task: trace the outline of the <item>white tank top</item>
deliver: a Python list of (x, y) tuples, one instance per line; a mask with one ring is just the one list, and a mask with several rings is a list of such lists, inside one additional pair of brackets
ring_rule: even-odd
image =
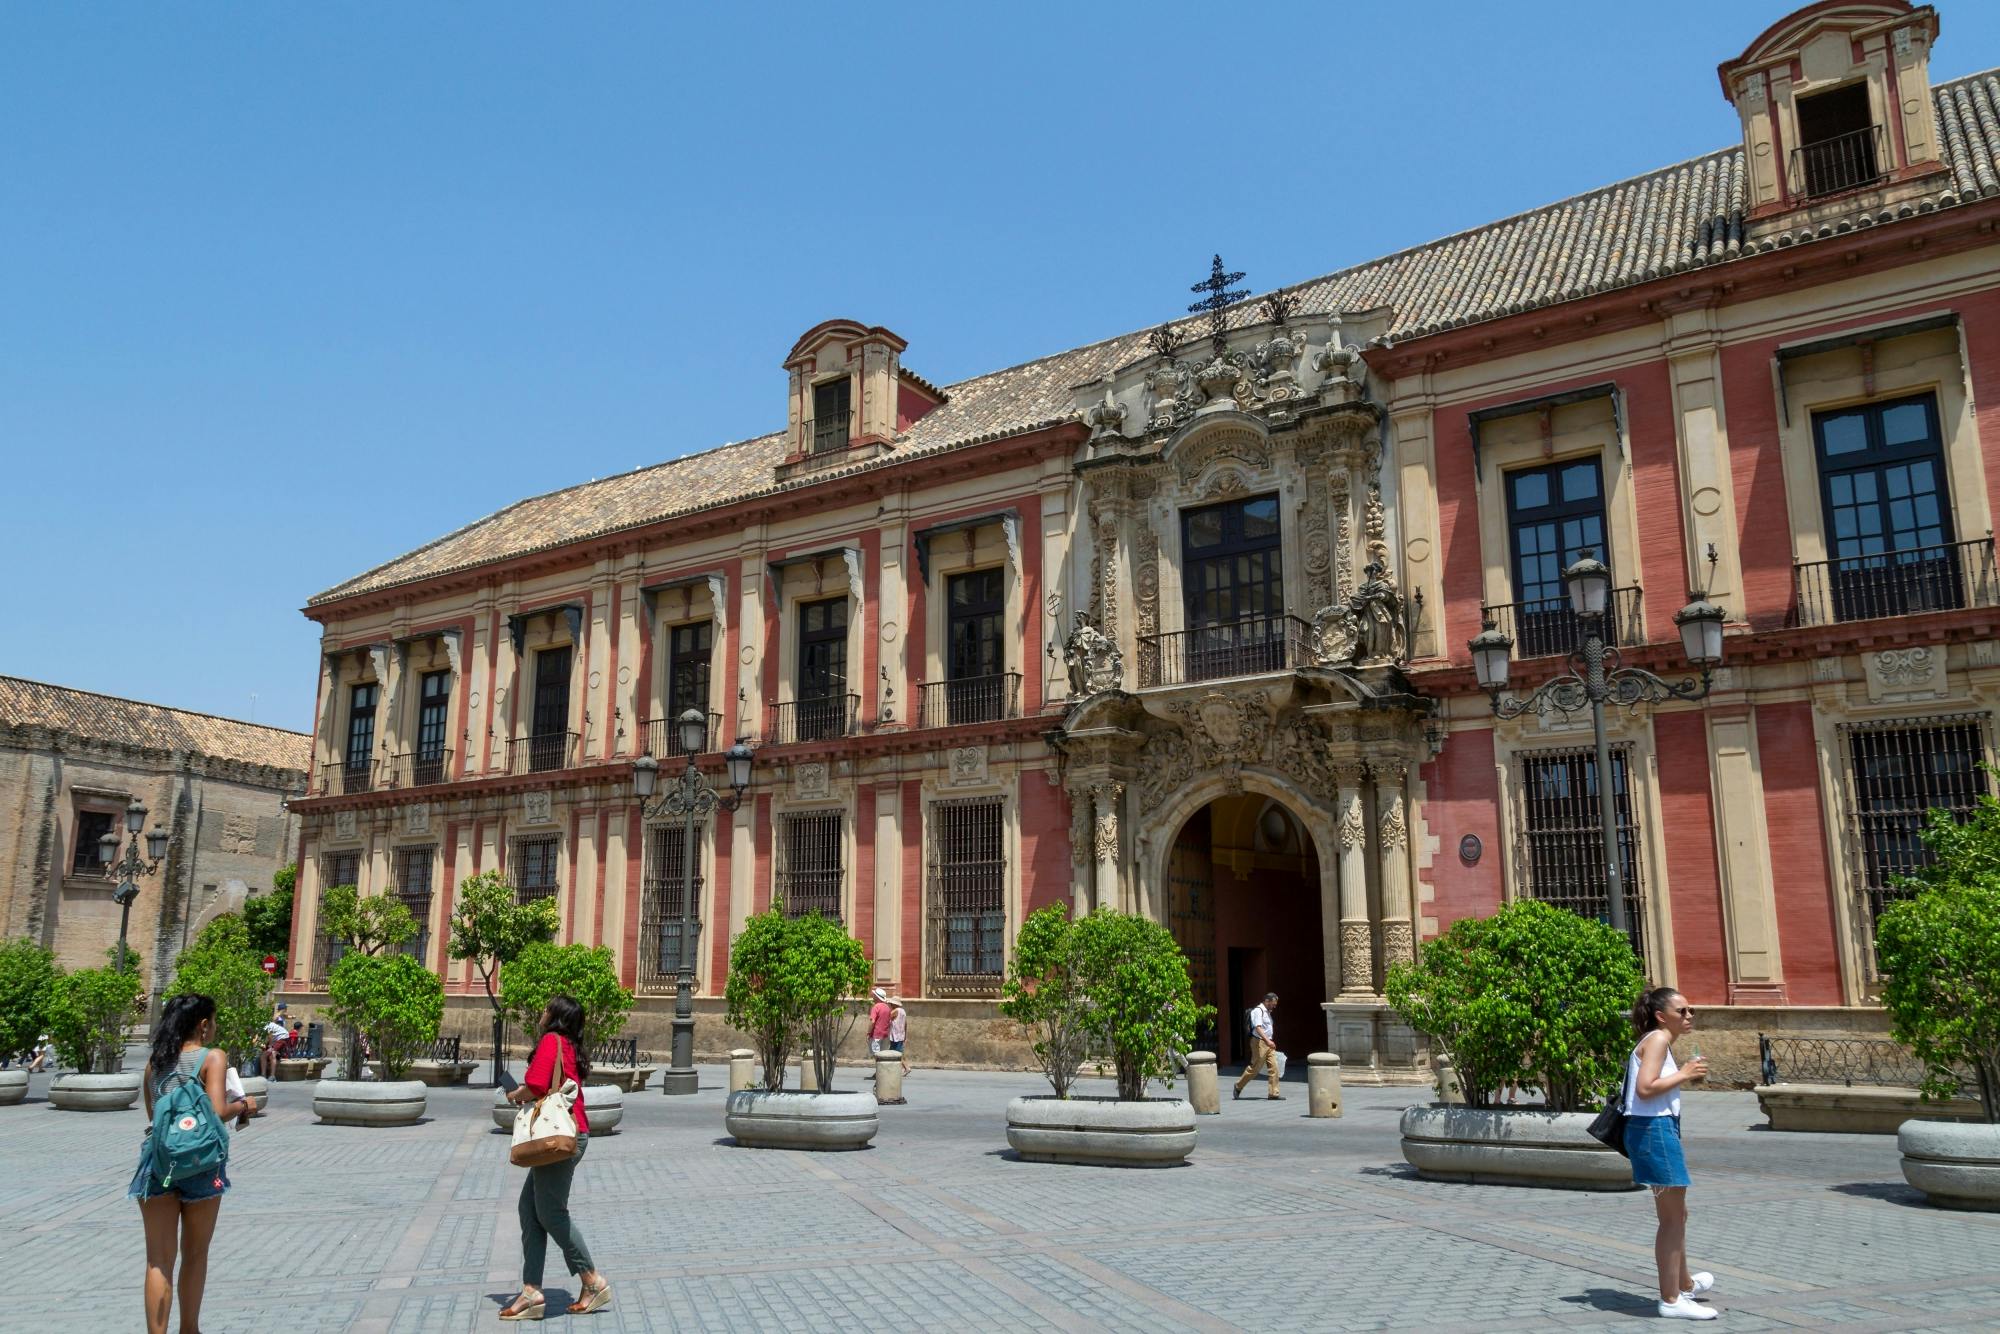
[[(1639, 1053), (1636, 1045), (1628, 1058), (1627, 1077), (1629, 1091), (1625, 1110), (1628, 1117), (1680, 1116), (1681, 1102), (1678, 1085), (1663, 1094), (1643, 1098), (1638, 1091), (1639, 1069)], [(1672, 1075), (1679, 1069), (1669, 1046), (1665, 1054), (1661, 1073), (1663, 1077)]]

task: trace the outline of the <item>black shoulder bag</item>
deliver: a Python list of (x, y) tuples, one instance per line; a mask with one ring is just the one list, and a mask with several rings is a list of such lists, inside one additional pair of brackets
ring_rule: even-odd
[(1625, 1128), (1629, 1118), (1625, 1109), (1627, 1093), (1630, 1085), (1630, 1064), (1628, 1056), (1627, 1070), (1618, 1093), (1593, 1120), (1587, 1129), (1593, 1138), (1629, 1158), (1629, 1153), (1625, 1144)]

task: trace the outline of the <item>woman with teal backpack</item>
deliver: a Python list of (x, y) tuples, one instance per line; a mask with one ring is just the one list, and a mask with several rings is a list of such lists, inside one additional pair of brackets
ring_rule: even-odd
[(215, 1035), (215, 1001), (206, 995), (186, 994), (167, 1000), (155, 1030), (142, 1090), (149, 1129), (127, 1194), (139, 1202), (145, 1233), (147, 1268), (144, 1283), (145, 1318), (149, 1334), (165, 1334), (173, 1303), (175, 1259), (178, 1250), (181, 1330), (198, 1330), (210, 1247), (222, 1194), (228, 1190), (226, 1121), (234, 1118), (241, 1129), (253, 1109), (247, 1100), (231, 1100), (226, 1093), (227, 1056), (212, 1045)]

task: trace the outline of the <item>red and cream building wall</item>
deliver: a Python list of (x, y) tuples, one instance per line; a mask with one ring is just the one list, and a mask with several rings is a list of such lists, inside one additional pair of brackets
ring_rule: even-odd
[[(1381, 998), (1385, 970), (1455, 920), (1532, 896), (1598, 915), (1605, 909), (1591, 727), (1548, 713), (1502, 723), (1473, 679), (1466, 644), (1489, 619), (1513, 636), (1519, 689), (1558, 673), (1574, 636), (1557, 572), (1586, 547), (1613, 569), (1612, 633), (1624, 662), (1685, 676), (1672, 613), (1700, 589), (1727, 611), (1726, 658), (1706, 699), (1613, 713), (1613, 780), (1631, 916), (1650, 971), (1737, 1027), (1872, 1026), (1871, 924), (1927, 805), (1961, 809), (1988, 784), (2000, 642), (1992, 532), (2000, 335), (1999, 77), (1929, 84), (1940, 19), (1928, 5), (1828, 1), (1781, 18), (1718, 71), (1739, 145), (1257, 299), (1236, 300), (1218, 263), (1215, 311), (942, 387), (906, 368), (901, 337), (844, 319), (810, 329), (785, 356), (785, 430), (520, 503), (311, 599), (324, 636), (290, 992), (309, 998), (324, 979), (315, 903), (331, 882), (402, 894), (429, 927), (417, 947), (467, 1000), (478, 984), (443, 952), (454, 883), (483, 869), (560, 903), (564, 939), (609, 945), (641, 996), (667, 996), (678, 943), (680, 832), (646, 821), (631, 784), (638, 755), (681, 765), (667, 720), (689, 706), (712, 718), (702, 769), (721, 782), (720, 748), (742, 736), (758, 753), (747, 799), (699, 835), (697, 985), (709, 1051), (731, 935), (774, 899), (840, 916), (949, 1061), (1017, 1060), (992, 1001), (1021, 916), (1046, 902), (1142, 910), (1175, 929), (1206, 999), (1230, 1015), (1272, 986), (1324, 1014), (1286, 1039), (1392, 1076), (1418, 1053)], [(664, 1033), (665, 1001), (641, 1000), (639, 1034)]]

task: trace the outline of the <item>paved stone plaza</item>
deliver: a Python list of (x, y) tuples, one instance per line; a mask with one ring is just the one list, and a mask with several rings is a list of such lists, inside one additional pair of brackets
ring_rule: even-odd
[[(734, 1149), (722, 1134), (721, 1070), (707, 1069), (697, 1098), (632, 1094), (620, 1133), (594, 1141), (578, 1179), (577, 1212), (597, 1260), (616, 1285), (616, 1305), (586, 1322), (592, 1332), (671, 1329), (1272, 1330), (1619, 1328), (1651, 1315), (1651, 1206), (1643, 1192), (1604, 1196), (1420, 1182), (1400, 1162), (1394, 1128), (1408, 1090), (1350, 1089), (1343, 1120), (1309, 1121), (1302, 1085), (1283, 1103), (1225, 1101), (1187, 1168), (1149, 1172), (1032, 1165), (1006, 1155), (1003, 1110), (1009, 1096), (1046, 1087), (1030, 1074), (916, 1072), (870, 1151), (833, 1156)], [(486, 1330), (518, 1279), (517, 1185), (482, 1089), (434, 1092), (428, 1123), (391, 1132), (325, 1127), (311, 1119), (309, 1085), (278, 1085), (269, 1115), (239, 1137), (212, 1262), (207, 1331)], [(1694, 1259), (1717, 1274), (1721, 1328), (2000, 1329), (2000, 1218), (1935, 1211), (1902, 1185), (1892, 1139), (1762, 1132), (1749, 1094), (1707, 1094), (1690, 1099)], [(3, 1324), (20, 1330), (125, 1329), (137, 1325), (143, 1248), (135, 1208), (123, 1196), (141, 1133), (140, 1115), (57, 1113), (38, 1075), (28, 1104), (0, 1110), (0, 1271), (13, 1276)], [(552, 1254), (550, 1311), (572, 1295)]]

